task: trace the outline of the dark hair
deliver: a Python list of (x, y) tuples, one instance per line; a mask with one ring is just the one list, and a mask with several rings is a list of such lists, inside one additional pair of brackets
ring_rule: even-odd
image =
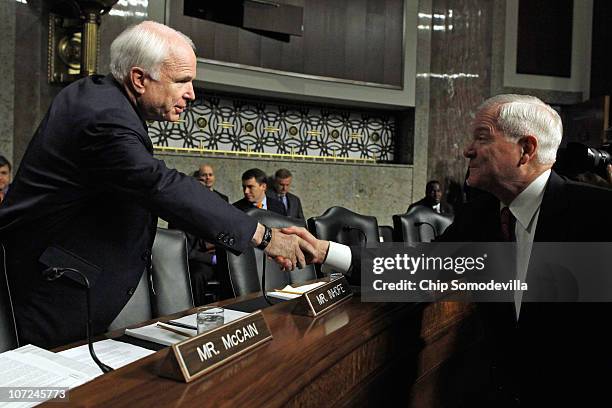
[(9, 170), (9, 172), (12, 168), (12, 166), (10, 162), (2, 155), (0, 155), (0, 167), (7, 166), (8, 166)]
[(437, 184), (441, 186), (440, 182), (437, 180), (431, 180), (426, 183), (426, 190), (427, 192), (432, 185)]
[(279, 169), (278, 169), (275, 174), (275, 179), (285, 179), (291, 177), (292, 177), (292, 173), (287, 169), (283, 168)]
[(246, 171), (242, 174), (242, 181), (245, 181), (254, 178), (258, 184), (266, 183), (267, 185), (267, 178), (266, 173), (265, 173), (260, 169), (256, 168), (253, 168)]

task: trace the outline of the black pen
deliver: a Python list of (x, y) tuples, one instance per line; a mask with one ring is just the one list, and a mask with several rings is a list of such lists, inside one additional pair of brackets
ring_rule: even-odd
[(193, 330), (197, 330), (197, 327), (192, 325), (182, 323), (174, 321), (166, 321), (168, 322), (163, 322), (169, 325)]

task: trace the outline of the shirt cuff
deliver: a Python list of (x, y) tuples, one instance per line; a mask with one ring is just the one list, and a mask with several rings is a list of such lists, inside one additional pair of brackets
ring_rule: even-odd
[(350, 248), (348, 246), (330, 241), (327, 257), (321, 268), (321, 271), (326, 274), (333, 272), (337, 272), (346, 273), (349, 269), (351, 265), (351, 261), (352, 257)]

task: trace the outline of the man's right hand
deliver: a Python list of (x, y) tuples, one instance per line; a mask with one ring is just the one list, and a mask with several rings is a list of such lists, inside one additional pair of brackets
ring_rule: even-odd
[(295, 235), (301, 238), (301, 240), (309, 245), (309, 248), (302, 248), (306, 256), (306, 262), (310, 264), (314, 263), (321, 264), (325, 261), (330, 245), (329, 241), (320, 240), (313, 236), (309, 231), (302, 227), (293, 226), (280, 229), (282, 233)]
[[(306, 264), (305, 252), (311, 259), (316, 250), (312, 245), (297, 235), (292, 235), (284, 233), (278, 229), (272, 228), (272, 239), (264, 251), (266, 255), (272, 258), (281, 266), (283, 270), (293, 270), (296, 266), (303, 268)], [(263, 225), (258, 224), (258, 228), (253, 239), (253, 245), (257, 247), (263, 236)]]

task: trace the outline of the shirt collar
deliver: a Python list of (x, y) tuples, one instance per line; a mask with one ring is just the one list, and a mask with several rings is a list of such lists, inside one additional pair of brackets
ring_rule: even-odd
[[(262, 209), (267, 209), (267, 198), (265, 194), (262, 200)], [(254, 208), (255, 207), (257, 207), (258, 202), (253, 203)]]
[[(509, 205), (510, 210), (517, 220), (525, 230), (529, 230), (531, 224), (537, 211), (541, 205), (546, 185), (551, 173), (550, 168), (541, 174), (524, 189)], [(500, 203), (500, 209), (504, 207), (504, 205)]]

